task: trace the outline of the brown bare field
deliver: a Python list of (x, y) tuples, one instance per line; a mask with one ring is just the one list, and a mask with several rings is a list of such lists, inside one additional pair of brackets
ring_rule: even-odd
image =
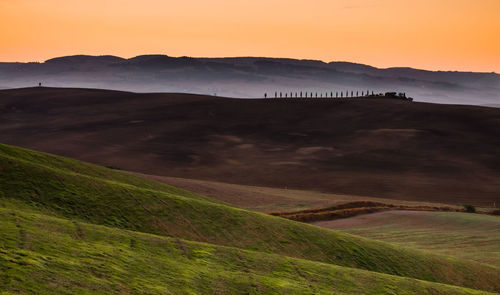
[(0, 90), (0, 142), (57, 154), (125, 170), (164, 176), (197, 179), (239, 184), (314, 191), (344, 195), (366, 196), (399, 200), (456, 204), (468, 204), (489, 207), (499, 203), (500, 175), (500, 109), (475, 106), (433, 104), (384, 99), (296, 99), (292, 100), (234, 99), (209, 96), (180, 94), (143, 94), (101, 90), (49, 88)]
[[(326, 208), (341, 205), (346, 203), (370, 201), (397, 206), (401, 206), (416, 207), (420, 206), (427, 207), (451, 207), (455, 209), (461, 209), (461, 206), (448, 205), (441, 203), (423, 202), (405, 201), (382, 198), (360, 196), (340, 194), (326, 193), (302, 190), (242, 185), (211, 181), (159, 176), (134, 173), (141, 176), (162, 182), (177, 187), (201, 194), (238, 207), (266, 213), (281, 212), (287, 212), (310, 209)], [(492, 209), (478, 208), (479, 210), (486, 211)]]
[(342, 219), (310, 223), (319, 226), (339, 230), (369, 238), (395, 243), (407, 247), (415, 248), (477, 261), (494, 265), (500, 266), (500, 217), (491, 215), (448, 212), (404, 211), (386, 211)]

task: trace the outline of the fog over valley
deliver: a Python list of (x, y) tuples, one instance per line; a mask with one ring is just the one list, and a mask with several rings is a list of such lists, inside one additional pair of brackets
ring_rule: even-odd
[(495, 106), (500, 100), (500, 75), (495, 73), (482, 73), (447, 71), (429, 71), (403, 67), (382, 69), (366, 65), (347, 62), (332, 62), (328, 63), (316, 60), (304, 60), (277, 58), (243, 57), (229, 58), (206, 58), (172, 57), (165, 55), (143, 55), (128, 59), (112, 56), (97, 56), (78, 55), (54, 58), (41, 63), (20, 63), (6, 62), (0, 63), (0, 88), (9, 88), (30, 87), (42, 82), (42, 86), (63, 87), (100, 88), (137, 92), (173, 92), (192, 93), (244, 98), (264, 97), (273, 98), (281, 92), (283, 96), (298, 95), (302, 92), (320, 96), (334, 96), (338, 93), (347, 91), (354, 94), (368, 91), (378, 93), (390, 91), (404, 92), (416, 101), (455, 104), (470, 104)]

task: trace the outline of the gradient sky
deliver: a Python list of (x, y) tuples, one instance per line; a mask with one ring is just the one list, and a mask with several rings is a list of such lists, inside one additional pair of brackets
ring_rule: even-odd
[(201, 56), (206, 57), (241, 56), (263, 56), (320, 59), (326, 61), (352, 61), (381, 67), (402, 66), (436, 70), (458, 70), (492, 72), (500, 73), (500, 0), (255, 0), (249, 1), (227, 0), (185, 0), (181, 1), (151, 0), (87, 0), (83, 1), (65, 0), (0, 0), (0, 61), (41, 61), (58, 56), (78, 54), (102, 55), (107, 54), (129, 57), (143, 54), (158, 53), (174, 56)]

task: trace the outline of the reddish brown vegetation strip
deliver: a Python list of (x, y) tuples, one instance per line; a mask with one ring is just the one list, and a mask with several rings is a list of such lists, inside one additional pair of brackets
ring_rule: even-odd
[(400, 210), (423, 211), (436, 211), (459, 212), (464, 212), (464, 210), (447, 206), (416, 206), (396, 205), (367, 201), (359, 201), (355, 202), (351, 202), (335, 206), (324, 208), (311, 209), (289, 212), (274, 212), (269, 214), (297, 221), (305, 222), (324, 221), (351, 217), (362, 214), (373, 213), (386, 210)]

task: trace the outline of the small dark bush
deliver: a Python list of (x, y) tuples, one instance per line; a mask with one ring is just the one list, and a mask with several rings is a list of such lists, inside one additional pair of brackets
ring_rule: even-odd
[(465, 210), (465, 212), (471, 213), (475, 213), (476, 212), (476, 208), (472, 205), (463, 205)]
[(109, 166), (105, 166), (106, 168), (114, 170), (123, 170), (121, 168), (113, 166), (107, 165)]
[(490, 213), (493, 215), (500, 215), (500, 210), (495, 210)]

